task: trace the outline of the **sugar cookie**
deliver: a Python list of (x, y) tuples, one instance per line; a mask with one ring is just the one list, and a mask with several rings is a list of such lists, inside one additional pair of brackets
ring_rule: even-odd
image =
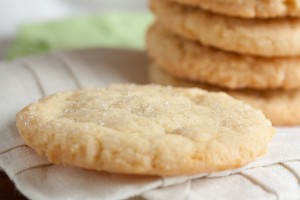
[(149, 75), (152, 82), (158, 84), (164, 85), (168, 85), (180, 87), (196, 87), (210, 91), (218, 92), (222, 91), (227, 93), (235, 98), (243, 101), (249, 104), (258, 109), (261, 109), (267, 118), (271, 120), (273, 125), (282, 126), (287, 126), (300, 125), (300, 90), (287, 91), (279, 90), (230, 90), (215, 86), (198, 82), (194, 82), (174, 77), (163, 71), (158, 67), (153, 65), (148, 69), (150, 70)]
[(158, 21), (162, 23), (166, 27), (173, 32), (186, 38), (199, 41), (206, 46), (210, 46), (228, 51), (235, 52), (242, 54), (266, 57), (283, 57), (300, 56), (300, 18), (285, 18), (261, 20), (259, 19), (243, 19), (219, 15), (208, 12), (201, 9), (180, 5), (176, 3), (160, 0), (150, 0), (150, 7), (157, 17)]
[(103, 170), (111, 172), (135, 174), (173, 175), (181, 175), (230, 169), (242, 166), (254, 160), (265, 153), (269, 142), (274, 132), (270, 122), (261, 112), (240, 101), (236, 100), (224, 93), (209, 93), (203, 90), (197, 89), (176, 88), (153, 85), (147, 85), (141, 86), (131, 84), (127, 85), (114, 85), (101, 89), (86, 89), (70, 92), (54, 94), (28, 106), (17, 114), (17, 127), (26, 144), (42, 155), (46, 155), (51, 162), (68, 164), (90, 169)]
[(212, 48), (206, 47), (199, 43), (180, 38), (169, 32), (159, 24), (157, 23), (149, 29), (147, 37), (147, 47), (149, 56), (166, 71), (174, 76), (188, 79), (196, 81), (200, 81), (233, 89), (244, 88), (264, 89), (275, 88), (280, 88), (288, 90), (300, 88), (300, 57), (290, 58), (273, 58), (275, 59), (257, 57), (245, 56), (227, 52)]

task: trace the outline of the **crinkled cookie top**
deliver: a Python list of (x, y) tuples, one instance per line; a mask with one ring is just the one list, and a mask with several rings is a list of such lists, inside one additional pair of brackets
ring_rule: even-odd
[(203, 90), (166, 87), (154, 85), (148, 85), (140, 86), (131, 84), (129, 85), (115, 85), (102, 89), (85, 89), (72, 92), (58, 93), (43, 99), (28, 106), (17, 114), (17, 126), (21, 136), (27, 144), (42, 155), (46, 155), (51, 162), (58, 163), (63, 163), (91, 169), (103, 170), (111, 172), (137, 174), (177, 175), (216, 171), (239, 167), (248, 163), (266, 152), (268, 143), (275, 132), (270, 123), (261, 112), (240, 101), (234, 99), (223, 93), (209, 93)]

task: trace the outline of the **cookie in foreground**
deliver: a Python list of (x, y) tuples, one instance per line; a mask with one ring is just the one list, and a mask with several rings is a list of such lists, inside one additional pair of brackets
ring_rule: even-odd
[(41, 155), (46, 155), (51, 162), (73, 165), (84, 168), (118, 173), (150, 175), (181, 175), (224, 170), (240, 167), (254, 160), (266, 152), (268, 144), (274, 133), (274, 128), (261, 112), (240, 101), (236, 100), (224, 93), (215, 93), (193, 88), (177, 88), (154, 85), (142, 85), (127, 84), (123, 85), (112, 85), (106, 88), (98, 89), (84, 89), (76, 91), (58, 93), (44, 98), (26, 107), (17, 114), (17, 128), (25, 143)]

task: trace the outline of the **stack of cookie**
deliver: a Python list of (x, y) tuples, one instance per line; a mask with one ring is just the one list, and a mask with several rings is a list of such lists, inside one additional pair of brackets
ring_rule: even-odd
[(169, 84), (177, 86), (195, 86), (214, 91), (225, 91), (237, 98), (242, 100), (263, 111), (266, 116), (276, 125), (296, 125), (300, 123), (300, 4), (295, 0), (287, 2), (282, 0), (277, 1), (245, 0), (240, 1), (222, 0), (150, 0), (150, 8), (157, 17), (157, 21), (150, 27), (147, 37), (147, 47), (149, 56), (153, 59), (153, 64), (150, 69), (150, 77), (153, 82), (163, 84)]

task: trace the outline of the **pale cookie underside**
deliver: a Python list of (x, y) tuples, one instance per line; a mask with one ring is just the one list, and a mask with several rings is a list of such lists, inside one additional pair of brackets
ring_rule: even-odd
[(58, 163), (63, 163), (91, 169), (103, 170), (111, 172), (137, 174), (178, 175), (223, 170), (242, 166), (252, 161), (258, 156), (264, 154), (274, 131), (270, 123), (260, 111), (254, 109), (248, 105), (234, 99), (223, 93), (211, 93), (198, 89), (180, 89), (150, 85), (143, 86), (129, 85), (114, 85), (104, 89), (88, 89), (71, 92), (59, 93), (41, 100), (28, 106), (17, 114), (17, 126), (21, 136), (27, 144), (42, 155), (46, 155), (51, 162)]
[(266, 117), (271, 120), (272, 124), (278, 126), (283, 126), (300, 125), (300, 90), (287, 91), (279, 90), (230, 90), (211, 85), (206, 84), (198, 82), (191, 81), (174, 77), (165, 72), (156, 65), (152, 64), (149, 68), (149, 72), (150, 80), (154, 83), (164, 85), (169, 85), (179, 87), (196, 87), (210, 91), (221, 91), (226, 92), (230, 95), (237, 99), (241, 100), (249, 104), (258, 109), (262, 110)]
[(225, 50), (242, 54), (266, 57), (283, 57), (300, 56), (300, 19), (296, 18), (287, 18), (260, 20), (261, 19), (245, 19), (223, 16), (204, 11), (202, 9), (190, 7), (167, 1), (155, 0), (150, 0), (150, 7), (157, 17), (158, 21), (160, 22), (170, 30), (175, 33), (189, 39), (200, 41), (203, 45), (211, 46)]
[(275, 59), (238, 55), (240, 54), (231, 53), (204, 46), (197, 42), (190, 41), (179, 37), (171, 33), (158, 23), (156, 23), (148, 30), (147, 41), (148, 55), (166, 71), (174, 76), (197, 81), (205, 82), (233, 89), (244, 88), (266, 89), (271, 88), (281, 88), (290, 90), (300, 88), (300, 57), (290, 58), (273, 58)]
[(288, 0), (290, 1), (284, 0), (167, 0), (191, 6), (197, 6), (203, 9), (217, 13), (226, 15), (231, 16), (246, 18), (264, 18), (285, 17), (300, 17), (300, 1), (296, 0)]

